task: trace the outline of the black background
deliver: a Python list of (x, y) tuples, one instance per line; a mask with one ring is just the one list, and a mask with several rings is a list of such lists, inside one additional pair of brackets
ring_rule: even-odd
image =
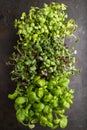
[[(15, 85), (11, 82), (10, 78), (10, 74), (11, 68), (6, 66), (5, 62), (7, 62), (9, 57), (13, 51), (13, 47), (16, 43), (17, 38), (16, 31), (14, 28), (14, 22), (15, 18), (19, 18), (24, 10), (27, 13), (31, 6), (37, 6), (42, 7), (44, 2), (45, 3), (50, 3), (53, 1), (51, 0), (0, 0), (0, 130), (28, 130), (28, 128), (23, 126), (17, 122), (13, 105), (13, 102), (8, 99), (7, 96), (9, 92), (13, 92), (14, 88), (15, 90)], [(77, 67), (79, 67), (81, 71), (79, 75), (76, 75), (71, 79), (70, 88), (75, 88), (75, 96), (73, 105), (72, 105), (70, 110), (66, 111), (69, 117), (69, 121), (68, 126), (65, 130), (87, 130), (87, 82), (87, 13), (87, 0), (54, 0), (57, 2), (64, 3), (69, 6), (68, 7), (68, 11), (69, 17), (73, 17), (76, 21), (78, 25), (78, 28), (76, 33), (74, 34), (80, 39), (79, 43), (75, 44), (75, 45), (77, 49), (77, 58), (78, 60)], [(47, 128), (43, 128), (38, 125), (37, 125), (34, 130), (51, 130)], [(73, 45), (73, 40), (74, 39), (70, 38), (65, 42), (67, 42), (72, 45)], [(61, 130), (59, 127), (57, 130)]]

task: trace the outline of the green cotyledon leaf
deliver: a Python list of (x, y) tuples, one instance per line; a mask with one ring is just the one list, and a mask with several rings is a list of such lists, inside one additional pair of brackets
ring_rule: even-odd
[(58, 83), (60, 83), (58, 84), (62, 87), (68, 87), (68, 86), (70, 82), (71, 81), (67, 78), (61, 78)]
[(45, 101), (43, 102), (48, 102), (53, 98), (52, 94), (48, 93), (50, 94), (44, 96), (43, 100)]
[(26, 117), (25, 116), (25, 110), (23, 109), (18, 109), (16, 113), (16, 117), (19, 122), (23, 122), (24, 121)]
[(36, 103), (33, 105), (37, 112), (40, 112), (44, 109), (45, 105), (44, 104), (40, 102), (41, 103)]
[(70, 107), (70, 103), (66, 101), (64, 101), (63, 104), (64, 108), (69, 109)]
[(41, 86), (39, 87), (45, 86), (46, 83), (44, 79), (41, 79), (37, 80), (37, 85)]
[(38, 103), (39, 99), (36, 94), (35, 92), (31, 91), (29, 94), (29, 101), (33, 102), (37, 101)]
[(43, 88), (39, 88), (37, 92), (38, 97), (41, 98), (43, 97), (44, 92)]
[(9, 94), (8, 97), (8, 98), (13, 100), (14, 99), (17, 97), (18, 93), (19, 92), (14, 92), (13, 94)]
[(64, 117), (60, 119), (60, 126), (61, 128), (65, 128), (66, 127), (68, 122), (67, 117)]
[(17, 97), (15, 101), (15, 104), (20, 105), (25, 103), (25, 101), (26, 103), (28, 99), (25, 97)]

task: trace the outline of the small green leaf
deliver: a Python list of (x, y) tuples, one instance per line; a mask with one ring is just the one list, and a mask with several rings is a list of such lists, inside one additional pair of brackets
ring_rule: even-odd
[(45, 113), (49, 113), (50, 108), (49, 105), (45, 105), (43, 112)]
[(47, 116), (48, 121), (51, 122), (52, 122), (53, 118), (52, 112), (51, 114), (50, 112)]
[(68, 86), (70, 82), (71, 81), (67, 78), (61, 78), (59, 81), (59, 85), (62, 87), (68, 87)]
[(50, 94), (44, 96), (43, 100), (45, 101), (43, 102), (48, 102), (53, 98), (52, 94), (48, 93)]
[(54, 118), (54, 122), (56, 125), (59, 124), (60, 120), (59, 118), (55, 119)]
[(61, 128), (65, 128), (67, 126), (68, 120), (67, 122), (67, 117), (64, 117), (60, 119), (60, 126)]
[(37, 93), (38, 97), (42, 98), (43, 96), (44, 90), (42, 89), (38, 89)]
[(63, 106), (67, 109), (71, 108), (70, 107), (70, 104), (66, 101), (64, 101)]
[(39, 104), (35, 104), (34, 106), (36, 110), (36, 111), (41, 112), (44, 108), (44, 104), (42, 103), (37, 103)]
[(22, 20), (26, 17), (26, 13), (24, 12), (23, 11), (21, 18)]
[(53, 128), (53, 124), (52, 123), (48, 121), (47, 124), (48, 127)]
[(42, 126), (46, 126), (47, 122), (47, 118), (43, 116), (41, 116), (40, 119), (40, 123)]
[(39, 99), (36, 94), (35, 92), (31, 91), (29, 94), (29, 101), (33, 102), (37, 101), (38, 103)]
[(39, 87), (45, 86), (45, 84), (46, 84), (44, 79), (40, 79), (38, 80), (37, 81), (37, 85), (41, 86)]
[(36, 126), (33, 124), (28, 124), (28, 126), (31, 130), (32, 129)]
[(17, 109), (16, 115), (17, 119), (19, 122), (23, 122), (25, 119), (25, 110), (23, 109), (19, 109), (18, 111)]
[(66, 10), (66, 6), (67, 7), (65, 4), (61, 4), (62, 10)]
[(12, 93), (14, 94), (10, 94), (9, 93), (8, 98), (13, 100), (14, 99), (17, 97), (18, 93), (16, 92)]
[(23, 104), (27, 102), (27, 98), (25, 97), (18, 97), (17, 99), (16, 97), (15, 103), (19, 105)]

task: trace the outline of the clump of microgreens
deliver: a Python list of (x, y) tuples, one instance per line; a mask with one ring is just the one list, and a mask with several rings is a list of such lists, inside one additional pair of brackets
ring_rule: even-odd
[(32, 7), (27, 15), (24, 11), (22, 14), (21, 18), (15, 20), (15, 26), (18, 30), (17, 29), (17, 33), (19, 36), (19, 41), (18, 39), (17, 44), (14, 48), (15, 50), (11, 56), (10, 65), (13, 65), (13, 69), (11, 72), (11, 79), (15, 82), (17, 86), (16, 89), (13, 94), (9, 94), (8, 97), (15, 100), (15, 107), (17, 120), (24, 125), (29, 127), (30, 129), (34, 128), (36, 123), (40, 123), (41, 126), (47, 126), (53, 129), (55, 129), (59, 126), (64, 129), (67, 125), (67, 116), (65, 115), (65, 111), (70, 108), (70, 106), (73, 102), (73, 100), (72, 102), (74, 90), (73, 89), (69, 89), (70, 78), (77, 70), (75, 67), (75, 62), (76, 62), (74, 54), (73, 55), (74, 50), (72, 48), (71, 50), (66, 47), (65, 43), (65, 39), (69, 36), (73, 35), (73, 33), (76, 29), (76, 24), (74, 20), (72, 19), (67, 19), (68, 15), (65, 11), (67, 7), (66, 5), (52, 2), (54, 3), (50, 4), (51, 5), (44, 4), (44, 8)]

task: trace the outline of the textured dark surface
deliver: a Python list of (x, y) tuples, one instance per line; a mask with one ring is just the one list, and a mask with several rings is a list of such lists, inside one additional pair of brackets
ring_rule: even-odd
[[(21, 14), (23, 11), (28, 12), (30, 6), (37, 6), (42, 7), (42, 6), (44, 2), (49, 3), (53, 0), (0, 0), (0, 130), (27, 130), (29, 129), (25, 127), (18, 123), (15, 116), (15, 112), (13, 106), (13, 102), (8, 99), (7, 97), (8, 93), (13, 91), (15, 89), (15, 85), (11, 82), (9, 73), (11, 69), (12, 68), (8, 68), (5, 64), (11, 54), (13, 50), (13, 45), (15, 45), (17, 38), (16, 34), (16, 30), (14, 28), (14, 20), (15, 18), (19, 18)], [(77, 48), (78, 67), (80, 68), (81, 72), (80, 74), (75, 76), (71, 79), (71, 83), (70, 86), (71, 88), (75, 88), (75, 94), (74, 103), (71, 107), (71, 108), (67, 113), (69, 117), (69, 121), (68, 126), (65, 130), (87, 130), (87, 13), (86, 15), (87, 9), (87, 0), (56, 0), (54, 1), (61, 2), (62, 2), (68, 5), (68, 9), (69, 17), (74, 17), (78, 25), (78, 27), (77, 31), (75, 35), (79, 38), (80, 38), (80, 42), (74, 46), (78, 47)], [(47, 128), (42, 128), (38, 124), (34, 130), (51, 130)], [(73, 44), (73, 42), (72, 38), (67, 40), (70, 43), (68, 44)], [(56, 129), (59, 130), (60, 130), (60, 128)]]

